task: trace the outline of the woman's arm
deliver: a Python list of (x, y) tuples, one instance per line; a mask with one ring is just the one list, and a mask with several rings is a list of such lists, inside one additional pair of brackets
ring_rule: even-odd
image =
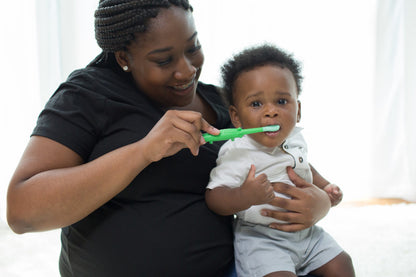
[(168, 111), (149, 133), (146, 137), (141, 140), (108, 153), (88, 163), (84, 163), (80, 156), (68, 148), (52, 140), (43, 137), (33, 136), (30, 141), (24, 153), (10, 182), (7, 197), (7, 216), (9, 225), (17, 233), (23, 233), (31, 231), (40, 231), (63, 227), (77, 222), (95, 210), (120, 192), (146, 167), (151, 163), (176, 153), (183, 148), (189, 148), (194, 155), (198, 154), (199, 147), (203, 142), (200, 130), (215, 134), (220, 132), (204, 121), (199, 113), (186, 111)]
[(20, 233), (31, 231), (40, 231), (63, 227), (71, 224), (83, 218), (109, 200), (127, 186), (138, 173), (150, 163), (145, 158), (133, 159), (134, 156), (140, 157), (144, 150), (143, 143), (132, 144), (111, 152), (93, 161), (83, 164), (81, 157), (68, 148), (52, 140), (42, 137), (33, 136), (30, 141), (11, 180), (8, 191), (8, 204), (7, 215), (9, 224), (15, 232)]
[(296, 187), (282, 183), (272, 183), (275, 191), (289, 196), (291, 199), (277, 197), (269, 203), (269, 204), (288, 210), (286, 211), (263, 210), (261, 214), (288, 222), (290, 224), (284, 224), (272, 223), (270, 227), (284, 231), (292, 232), (305, 229), (315, 224), (327, 214), (331, 206), (331, 202), (327, 193), (316, 186), (307, 182), (298, 176), (290, 166), (287, 170), (289, 177)]

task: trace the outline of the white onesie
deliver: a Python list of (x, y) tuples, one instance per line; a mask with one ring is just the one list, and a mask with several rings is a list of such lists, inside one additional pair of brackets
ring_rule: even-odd
[[(247, 135), (241, 138), (237, 138), (233, 141), (229, 140), (220, 149), (217, 161), (217, 166), (212, 170), (207, 188), (212, 189), (219, 186), (225, 186), (233, 188), (241, 186), (247, 177), (251, 164), (255, 165), (256, 169), (256, 176), (263, 173), (266, 174), (270, 182), (281, 182), (294, 185), (289, 178), (286, 169), (289, 165), (294, 168), (295, 172), (307, 182), (312, 183), (312, 173), (307, 158), (307, 145), (301, 133), (302, 128), (296, 127), (281, 146), (270, 148), (264, 146), (258, 143)], [(268, 225), (273, 222), (283, 223), (273, 218), (261, 216), (260, 211), (265, 208), (277, 210), (276, 207), (269, 205), (255, 205), (246, 210), (238, 212), (237, 216), (241, 219), (248, 222), (264, 225)], [(278, 196), (283, 197), (288, 197), (282, 194), (274, 193)]]

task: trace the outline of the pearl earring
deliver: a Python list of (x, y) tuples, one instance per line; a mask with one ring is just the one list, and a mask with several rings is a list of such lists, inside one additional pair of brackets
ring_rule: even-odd
[(126, 65), (121, 68), (125, 71), (127, 71), (129, 69), (127, 65)]

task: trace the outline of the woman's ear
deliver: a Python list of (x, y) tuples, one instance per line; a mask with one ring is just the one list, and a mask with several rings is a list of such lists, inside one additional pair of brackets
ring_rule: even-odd
[(301, 102), (298, 100), (297, 99), (298, 105), (297, 119), (297, 123), (300, 122), (301, 118)]
[(232, 122), (234, 126), (234, 127), (239, 128), (237, 127), (242, 127), (241, 124), (236, 107), (232, 105), (230, 105), (229, 110), (230, 117)]
[(126, 51), (119, 50), (121, 51), (116, 51), (114, 54), (117, 62), (122, 69), (126, 72), (130, 72), (130, 69), (128, 55)]

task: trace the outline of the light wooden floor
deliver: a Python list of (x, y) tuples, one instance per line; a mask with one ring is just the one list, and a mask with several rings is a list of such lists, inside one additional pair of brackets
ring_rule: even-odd
[(370, 198), (372, 199), (367, 199), (351, 201), (342, 202), (340, 205), (345, 206), (353, 206), (358, 207), (362, 206), (375, 205), (386, 205), (403, 204), (408, 204), (415, 203), (403, 199), (397, 198)]

